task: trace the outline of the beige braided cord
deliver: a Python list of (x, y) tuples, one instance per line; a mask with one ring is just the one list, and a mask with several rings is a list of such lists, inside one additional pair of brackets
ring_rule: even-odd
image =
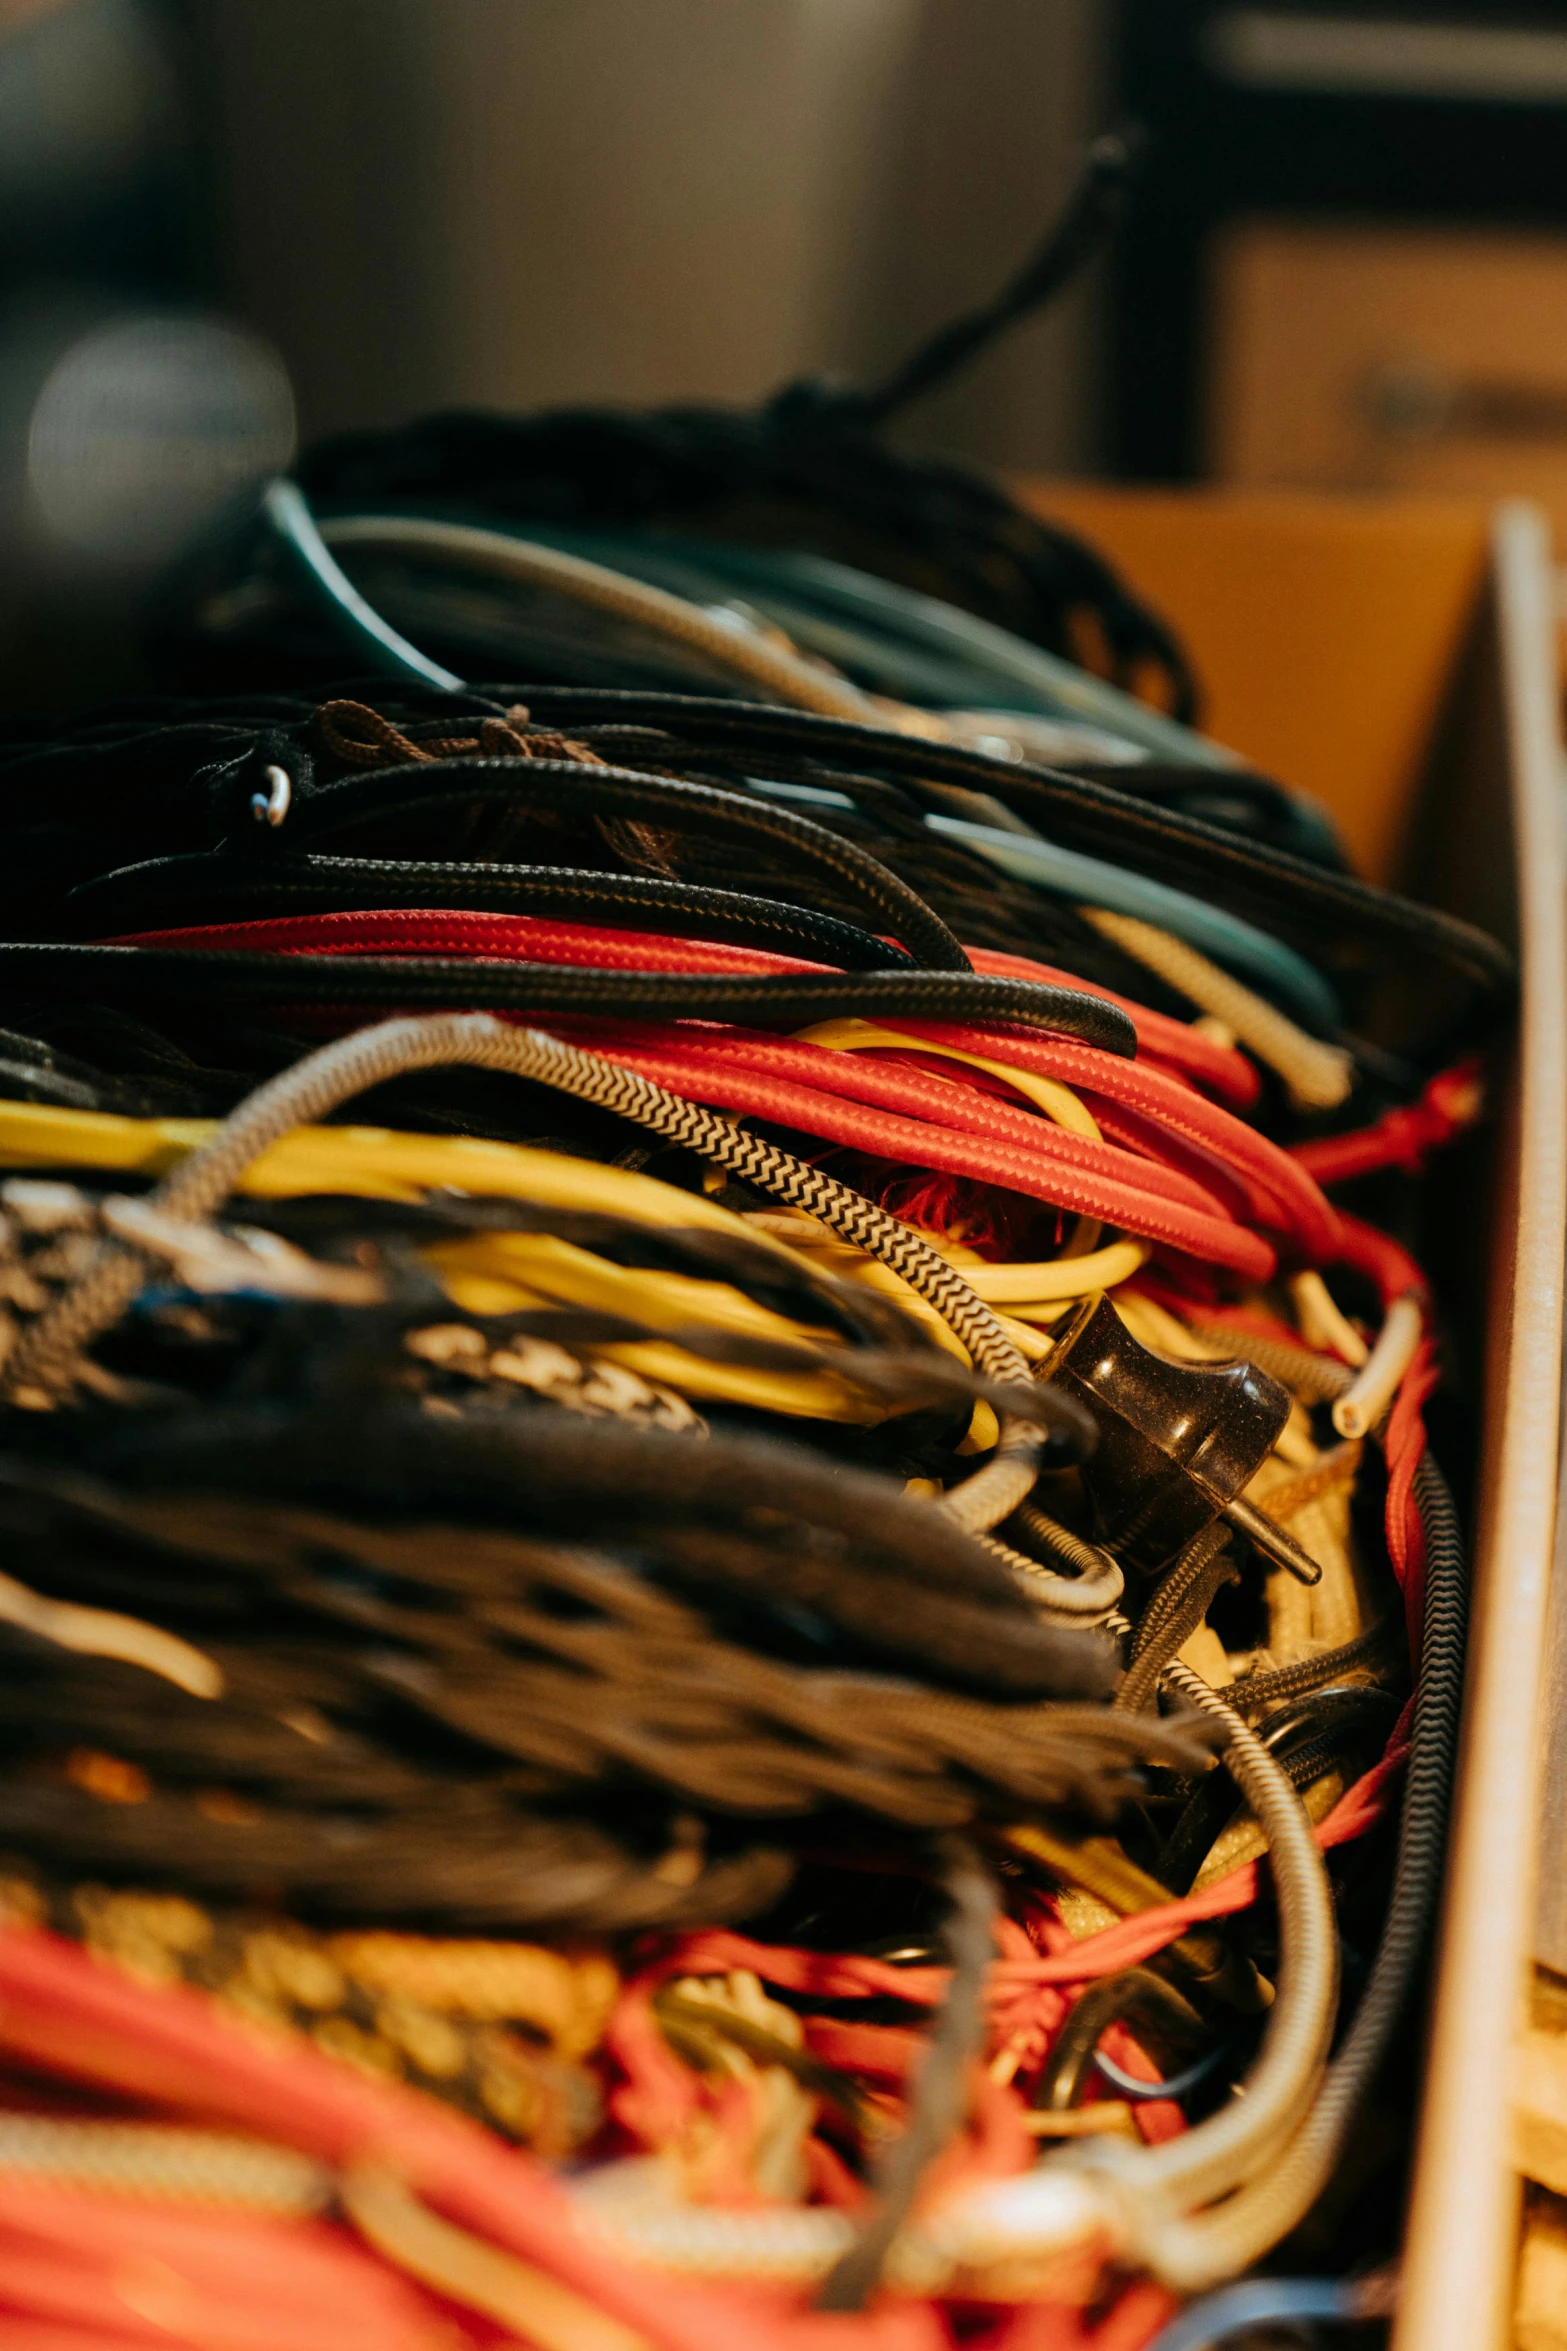
[(1346, 1100), (1354, 1084), (1354, 1059), (1346, 1050), (1316, 1040), (1266, 1000), (1182, 940), (1135, 917), (1106, 909), (1084, 906), (1078, 910), (1097, 931), (1224, 1026), (1283, 1079), (1294, 1103), (1302, 1109), (1334, 1109)]

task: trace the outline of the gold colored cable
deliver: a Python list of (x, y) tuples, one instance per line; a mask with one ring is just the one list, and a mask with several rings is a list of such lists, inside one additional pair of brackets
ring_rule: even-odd
[(339, 2194), (343, 2209), (365, 2240), (390, 2263), (450, 2300), (499, 2322), (539, 2351), (652, 2351), (650, 2340), (544, 2272), (466, 2232), (430, 2211), (393, 2173), (374, 2165), (359, 2165), (342, 2177)]
[(1225, 1027), (1283, 1080), (1294, 1104), (1301, 1109), (1337, 1109), (1348, 1097), (1354, 1085), (1354, 1060), (1348, 1051), (1313, 1038), (1271, 1004), (1184, 941), (1136, 917), (1085, 905), (1077, 909), (1091, 926)]
[(1340, 1487), (1353, 1483), (1362, 1455), (1359, 1442), (1346, 1442), (1323, 1454), (1315, 1465), (1292, 1478), (1254, 1496), (1260, 1509), (1268, 1516), (1281, 1522)]
[(606, 1955), (589, 1951), (575, 1957), (545, 1946), (476, 1939), (433, 1938), (377, 1929), (345, 1931), (326, 1938), (321, 1947), (331, 1964), (369, 1994), (394, 1996), (440, 2013), (478, 2022), (524, 2021), (547, 2037), (556, 2054), (570, 2059), (585, 2055), (598, 2046), (620, 1990), (619, 1973)]

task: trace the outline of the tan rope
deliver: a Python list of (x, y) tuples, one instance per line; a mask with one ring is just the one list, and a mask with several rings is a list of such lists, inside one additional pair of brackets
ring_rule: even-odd
[(1311, 1037), (1276, 1008), (1182, 940), (1135, 917), (1085, 905), (1078, 910), (1097, 931), (1229, 1029), (1235, 1037), (1283, 1079), (1295, 1105), (1303, 1109), (1334, 1109), (1346, 1100), (1354, 1084), (1354, 1058), (1346, 1051)]

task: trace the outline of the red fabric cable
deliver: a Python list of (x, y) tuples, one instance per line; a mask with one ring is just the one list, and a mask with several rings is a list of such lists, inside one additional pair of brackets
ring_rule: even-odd
[(127, 2195), (68, 2189), (11, 2174), (0, 2200), (0, 2342), (12, 2343), (11, 2313), (72, 2328), (100, 2328), (133, 2341), (198, 2345), (205, 2351), (389, 2351), (424, 2351), (451, 2327), (451, 2314), (346, 2232), (321, 2221), (176, 2207)]
[(839, 1050), (744, 1029), (694, 1024), (601, 1022), (585, 1019), (572, 1021), (571, 1036), (608, 1057), (630, 1061), (636, 1055), (687, 1062), (694, 1071), (747, 1070), (993, 1141), (1015, 1143), (1022, 1151), (1044, 1153), (1086, 1178), (1123, 1183), (1204, 1214), (1225, 1217), (1228, 1208), (1209, 1187), (1154, 1158), (1136, 1158), (1061, 1127), (1035, 1111), (989, 1090), (982, 1073), (932, 1055), (928, 1065), (911, 1056)]
[[(589, 1024), (586, 1033), (613, 1057), (672, 1088), (724, 1108), (771, 1118), (833, 1142), (1000, 1186), (1108, 1222), (1255, 1280), (1268, 1280), (1277, 1261), (1269, 1244), (1240, 1226), (1196, 1176), (1160, 1163), (1157, 1131), (1145, 1138), (1134, 1178), (1123, 1155), (937, 1073), (873, 1063), (857, 1069), (849, 1056), (760, 1034), (662, 1022), (635, 1029), (629, 1049), (614, 1040), (628, 1032)], [(608, 939), (633, 957), (680, 958), (701, 943), (654, 939), (510, 916), (356, 914), (289, 918), (141, 936), (139, 944), (263, 944), (284, 952), (412, 948), (473, 951), (501, 939), (532, 956), (604, 955)], [(724, 962), (710, 967), (809, 968), (753, 950), (721, 949)], [(1180, 1079), (1149, 1071), (1166, 1096), (1200, 1100)], [(1247, 1204), (1266, 1217), (1271, 1196), (1252, 1184)], [(868, 1104), (853, 1111), (822, 1093)], [(1225, 1182), (1199, 1149), (1204, 1174)], [(723, 1062), (713, 1053), (721, 1036)]]
[(253, 949), (283, 953), (431, 954), (624, 970), (686, 971), (736, 975), (824, 973), (835, 967), (820, 962), (738, 945), (481, 910), (346, 910), (335, 912), (140, 932), (105, 942), (152, 947)]
[(1417, 1103), (1392, 1109), (1367, 1128), (1295, 1145), (1290, 1155), (1321, 1184), (1343, 1182), (1387, 1167), (1397, 1167), (1412, 1175), (1420, 1173), (1429, 1152), (1451, 1142), (1477, 1120), (1483, 1107), (1482, 1069), (1478, 1057), (1472, 1057), (1430, 1079)]
[[(21, 2317), (7, 2313), (4, 2322), (4, 2351), (133, 2351), (146, 2339), (112, 2328), (94, 2326), (83, 2327)], [(166, 2345), (179, 2339), (166, 2334), (162, 2339)]]
[(1216, 1196), (1223, 1209), (1239, 1222), (1269, 1225), (1277, 1222), (1275, 1205), (1241, 1171), (1211, 1152), (1160, 1129), (1154, 1121), (1117, 1103), (1095, 1101), (1091, 1111), (1105, 1138), (1133, 1155), (1139, 1163), (1153, 1163), (1172, 1173), (1181, 1169), (1204, 1190)]
[[(124, 934), (105, 943), (197, 949), (227, 947), (293, 952), (416, 953), (563, 964), (604, 969), (694, 971), (746, 975), (825, 972), (833, 967), (817, 961), (727, 943), (479, 910), (356, 910)], [(1075, 975), (1020, 957), (968, 950), (975, 971), (1072, 988), (1118, 1006), (1134, 1022), (1140, 1051), (1246, 1109), (1260, 1092), (1256, 1072), (1240, 1053)]]
[(598, 1048), (615, 1061), (684, 1096), (795, 1128), (872, 1154), (972, 1178), (1116, 1224), (1253, 1280), (1267, 1281), (1276, 1267), (1276, 1254), (1267, 1241), (1230, 1220), (1137, 1190), (1122, 1179), (1097, 1178), (1070, 1170), (1034, 1137), (1026, 1146), (936, 1126), (925, 1121), (864, 1106), (736, 1064), (735, 1060), (669, 1048), (652, 1052), (605, 1042)]
[(1426, 1336), (1409, 1367), (1390, 1412), (1385, 1437), (1388, 1477), (1384, 1514), (1385, 1534), (1393, 1570), (1402, 1590), (1411, 1657), (1418, 1660), (1422, 1645), (1427, 1557), (1424, 1524), (1413, 1494), (1414, 1479), (1428, 1443), (1422, 1408), (1440, 1381), (1434, 1342)]
[[(26, 1926), (0, 1928), (0, 2044), (45, 2070), (226, 2121), (339, 2165), (371, 2158), (394, 2167), (411, 2189), (456, 2222), (558, 2278), (667, 2351), (716, 2351), (740, 2341), (751, 2351), (823, 2351), (841, 2335), (749, 2289), (696, 2285), (618, 2260), (539, 2163), (429, 2098), (395, 2084), (369, 2081), (300, 2040), (254, 2036), (201, 1995), (180, 1986), (148, 1988), (97, 1961), (62, 1937)], [(904, 2305), (922, 2322), (916, 2328), (865, 2326), (858, 2351), (935, 2351), (943, 2339), (932, 2314)]]
[(1066, 971), (1019, 955), (967, 947), (973, 969), (988, 976), (1010, 977), (1072, 987), (1115, 1005), (1130, 1018), (1137, 1032), (1139, 1055), (1168, 1063), (1196, 1082), (1223, 1096), (1236, 1109), (1245, 1110), (1256, 1104), (1262, 1090), (1257, 1070), (1238, 1048), (1224, 1045), (1192, 1026)]
[[(350, 910), (138, 932), (106, 943), (180, 947), (250, 947), (294, 952), (435, 953), (621, 969), (703, 970), (739, 974), (824, 972), (829, 965), (772, 951), (647, 931), (480, 910)], [(1116, 1005), (1133, 1021), (1141, 1049), (1208, 1085), (1242, 1108), (1251, 1106), (1260, 1091), (1256, 1072), (1242, 1055), (1172, 1019), (1062, 970), (1017, 956), (971, 948), (970, 959), (977, 972), (1070, 987)]]
[(1343, 1264), (1363, 1274), (1375, 1285), (1384, 1308), (1411, 1292), (1423, 1301), (1429, 1298), (1429, 1287), (1420, 1265), (1397, 1241), (1362, 1220), (1341, 1211), (1339, 1219), (1339, 1245), (1332, 1262)]
[(1313, 1263), (1332, 1262), (1338, 1251), (1338, 1216), (1311, 1177), (1275, 1144), (1171, 1075), (1138, 1061), (1123, 1060), (1074, 1041), (1021, 1030), (1006, 1031), (922, 1020), (899, 1023), (909, 1032), (1039, 1074), (1057, 1078), (1083, 1093), (1098, 1116), (1097, 1098), (1137, 1111), (1236, 1168), (1274, 1202), (1278, 1229), (1293, 1236), (1306, 1259)]
[[(221, 945), (272, 947), (281, 952), (345, 951), (493, 953), (575, 963), (588, 953), (618, 956), (624, 967), (766, 972), (825, 968), (755, 950), (614, 931), (529, 917), (416, 910), (412, 913), (347, 912), (133, 934), (111, 943), (208, 947)], [(937, 1024), (909, 1023), (908, 1029), (1100, 1092), (1236, 1166), (1276, 1207), (1272, 1219), (1313, 1262), (1332, 1257), (1333, 1213), (1314, 1183), (1287, 1155), (1169, 1071), (1039, 1035), (956, 1029)]]
[[(1142, 1963), (1177, 1939), (1189, 1926), (1236, 1914), (1257, 1900), (1260, 1889), (1259, 1864), (1250, 1861), (1196, 1892), (1121, 1919), (1113, 1926), (1049, 1952), (1004, 1956), (992, 1965), (989, 1994), (997, 2030), (1006, 2034), (1027, 2021), (1026, 2003), (1037, 1989), (1076, 1986)], [(944, 1994), (949, 1975), (945, 1967), (885, 1969), (891, 1984), (872, 1973), (884, 1964), (852, 1956), (764, 1946), (730, 1930), (713, 1928), (683, 1936), (659, 1966), (661, 1975), (717, 1973), (746, 1968), (770, 1983), (810, 1996), (871, 1998), (888, 1991), (914, 2004), (935, 2005)], [(1401, 1739), (1359, 1780), (1353, 1784), (1312, 1832), (1320, 1849), (1329, 1851), (1364, 1834), (1384, 1812), (1388, 1790), (1408, 1752)], [(1024, 2004), (1014, 2021), (1013, 2007)]]

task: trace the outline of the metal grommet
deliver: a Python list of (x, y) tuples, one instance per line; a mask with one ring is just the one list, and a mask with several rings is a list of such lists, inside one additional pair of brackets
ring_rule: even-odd
[(289, 773), (281, 766), (274, 764), (263, 769), (263, 788), (252, 793), (250, 805), (252, 816), (257, 823), (276, 828), (282, 824), (291, 806), (293, 785)]

